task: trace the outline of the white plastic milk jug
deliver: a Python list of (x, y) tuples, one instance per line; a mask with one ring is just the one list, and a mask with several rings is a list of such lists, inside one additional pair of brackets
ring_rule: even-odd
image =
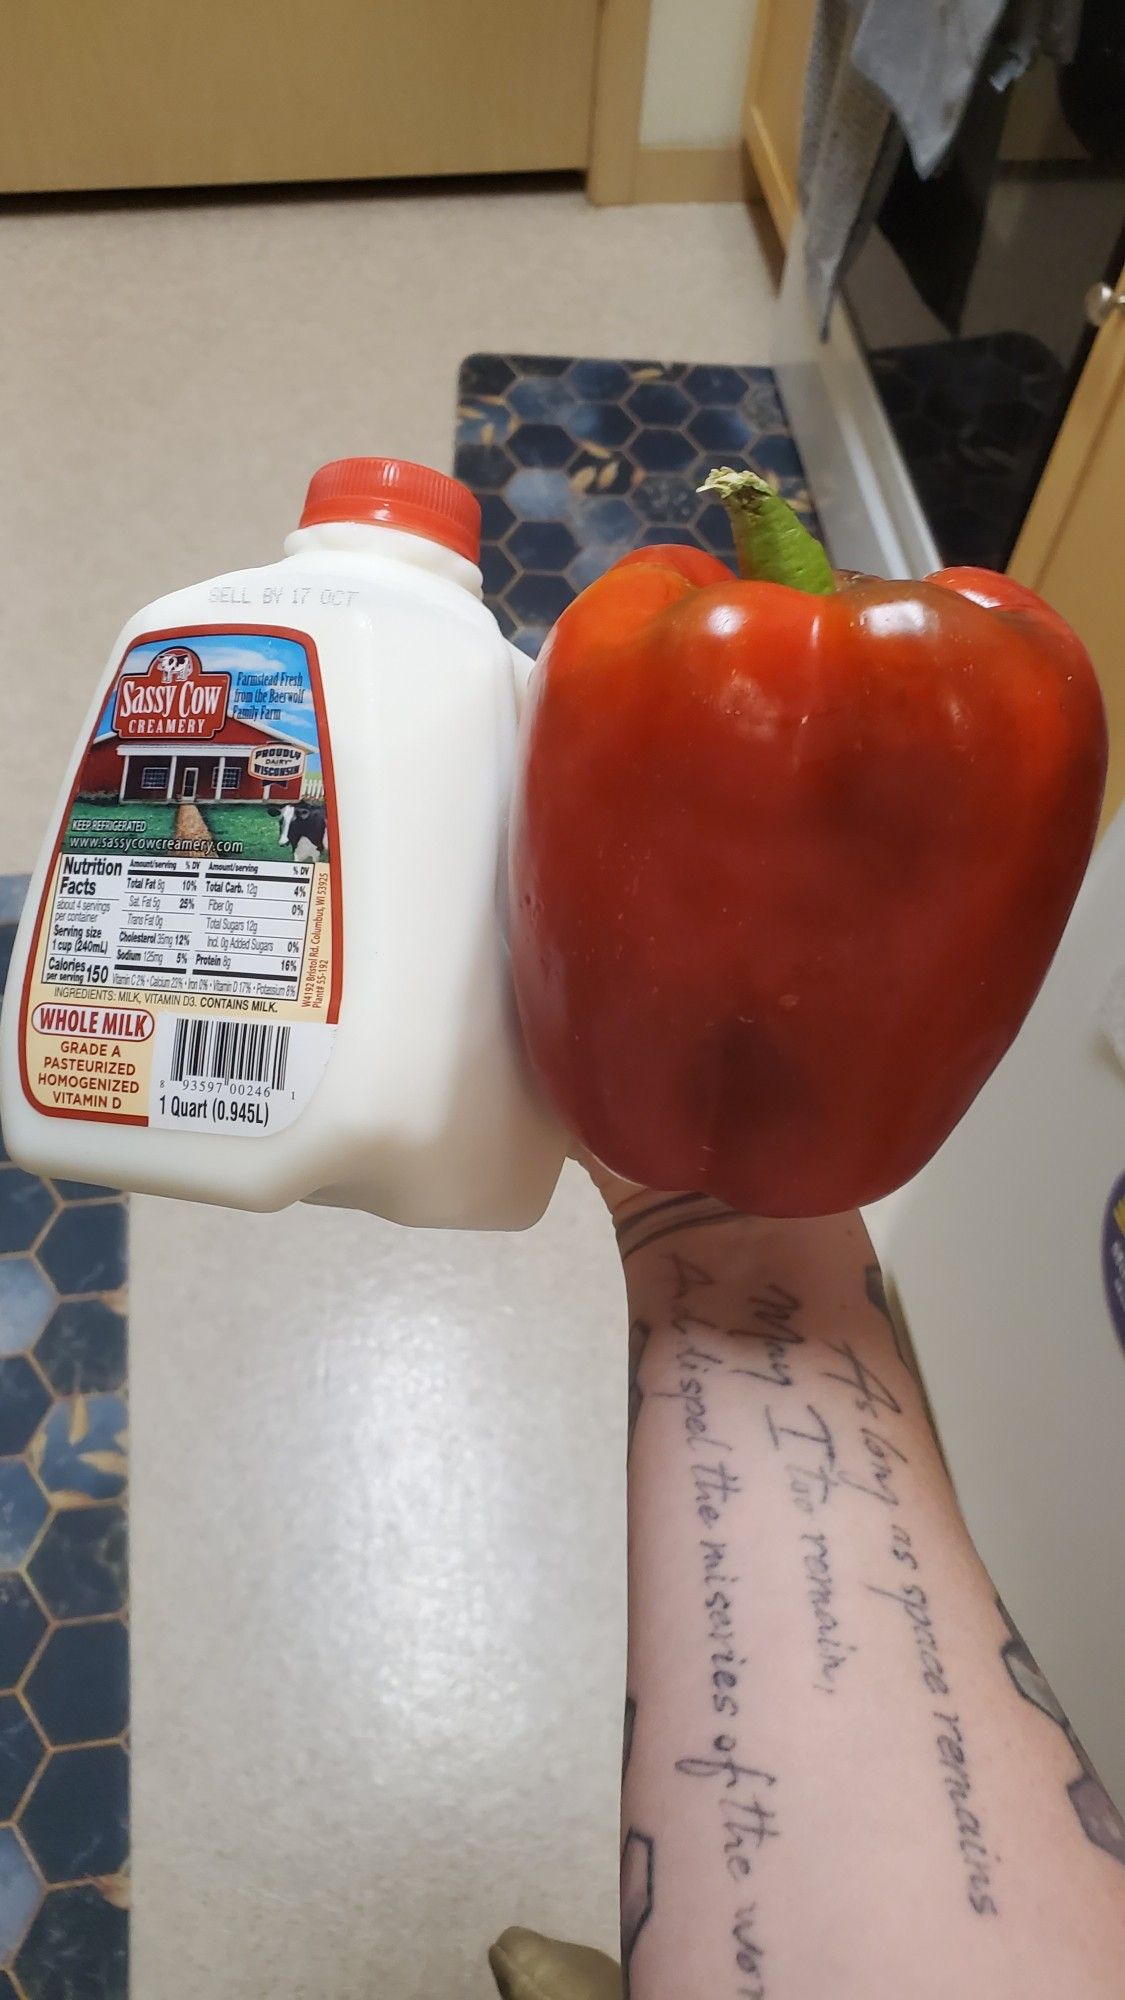
[(504, 843), (517, 728), (518, 662), (480, 598), (478, 503), (456, 480), (404, 461), (343, 459), (318, 471), (283, 560), (197, 584), (155, 601), (129, 621), (115, 646), (60, 793), (19, 928), (0, 1034), (0, 1107), (11, 1156), (36, 1172), (265, 1211), (301, 1198), (369, 1210), (405, 1224), (517, 1229), (539, 1218), (561, 1169), (564, 1139), (527, 1075), (511, 997), (504, 929)]

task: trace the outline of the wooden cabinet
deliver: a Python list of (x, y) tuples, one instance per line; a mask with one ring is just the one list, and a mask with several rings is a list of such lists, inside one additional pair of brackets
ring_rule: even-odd
[[(586, 168), (597, 140), (592, 113), (600, 34), (613, 56), (609, 94), (628, 91), (643, 70), (647, 0), (330, 0), (190, 0), (0, 0), (0, 192), (159, 187)], [(605, 126), (612, 135), (618, 114), (612, 109)]]
[(779, 236), (784, 244), (798, 209), (798, 164), (804, 82), (815, 10), (815, 0), (758, 0), (743, 115), (743, 131), (746, 147)]

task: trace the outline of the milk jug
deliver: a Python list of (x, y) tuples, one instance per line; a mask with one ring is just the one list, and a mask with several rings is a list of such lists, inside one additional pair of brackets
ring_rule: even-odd
[(39, 1173), (265, 1211), (302, 1199), (365, 1209), (400, 1222), (444, 1227), (521, 1228), (542, 1214), (562, 1165), (564, 1137), (530, 1081), (516, 1027), (504, 933), (504, 843), (517, 725), (519, 663), (481, 599), (478, 503), (462, 485), (429, 468), (380, 458), (339, 460), (317, 472), (283, 560), (200, 583), (152, 602), (128, 622), (115, 645), (60, 792), (20, 925), (0, 1033), (0, 1108), (12, 1158)]

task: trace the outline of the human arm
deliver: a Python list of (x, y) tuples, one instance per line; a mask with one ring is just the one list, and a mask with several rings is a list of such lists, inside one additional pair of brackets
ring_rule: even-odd
[(1125, 1956), (1125, 1831), (1003, 1614), (964, 1526), (913, 1376), (897, 1349), (869, 1239), (857, 1214), (788, 1224), (739, 1218), (704, 1197), (659, 1195), (610, 1185), (629, 1296), (632, 1361), (629, 1486), (629, 1667), (623, 1795), (622, 1948), (631, 2000), (936, 2000), (951, 1993), (1026, 2000), (1064, 1990), (1103, 2000), (1122, 1991)]

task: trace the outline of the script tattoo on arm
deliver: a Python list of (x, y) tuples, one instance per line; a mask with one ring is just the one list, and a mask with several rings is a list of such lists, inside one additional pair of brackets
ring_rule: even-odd
[[(703, 1890), (689, 1913), (705, 1942), (716, 2000), (783, 2000), (788, 1913), (776, 1900), (799, 1839), (804, 1745), (772, 1732), (755, 1620), (763, 1579), (785, 1607), (795, 1673), (805, 1675), (822, 1742), (832, 1747), (886, 1690), (934, 1827), (935, 1881), (925, 1889), (984, 1930), (1016, 1922), (1016, 1893), (1005, 1894), (1005, 1813), (992, 1716), (977, 1699), (968, 1662), (994, 1663), (987, 1596), (970, 1600), (979, 1631), (975, 1654), (962, 1643), (966, 1614), (943, 1559), (943, 1517), (931, 1505), (937, 1477), (923, 1384), (885, 1296), (880, 1268), (858, 1252), (838, 1293), (820, 1274), (805, 1282), (802, 1238), (795, 1253), (768, 1229), (747, 1247), (697, 1232), (735, 1218), (699, 1196), (654, 1200), (621, 1225), (623, 1257), (656, 1244), (630, 1331), (629, 1438), (645, 1419), (631, 1477), (649, 1473), (650, 1426), (677, 1507), (679, 1624), (693, 1679), (686, 1726), (650, 1703), (652, 1739), (645, 1735), (646, 1685), (626, 1705), (624, 1771), (640, 1728), (642, 1749), (627, 1787), (621, 1867), (623, 1993), (660, 1964), (665, 1918), (680, 1902), (673, 1826), (682, 1808), (693, 1831), (693, 1879)], [(1067, 1798), (1088, 1842), (1125, 1867), (1125, 1826), (1026, 1646), (1002, 1607), (1008, 1630), (998, 1651), (1014, 1688), (1063, 1732), (1076, 1760)], [(641, 1765), (646, 1783), (674, 1773), (668, 1819), (641, 1804)], [(654, 1913), (660, 1836), (663, 1828), (661, 1900), (637, 1969), (633, 1955)]]
[(838, 1418), (832, 1425), (812, 1401), (785, 1415), (767, 1403), (763, 1412), (767, 1432), (783, 1466), (792, 1505), (810, 1523), (801, 1535), (808, 1601), (813, 1612), (819, 1676), (812, 1686), (829, 1697), (837, 1691), (840, 1675), (860, 1649), (847, 1639), (847, 1620), (839, 1605), (828, 1519), (848, 1504), (875, 1503), (886, 1522), (885, 1550), (894, 1566), (883, 1583), (866, 1585), (870, 1593), (897, 1606), (913, 1637), (918, 1673), (929, 1709), (927, 1724), (941, 1784), (947, 1797), (964, 1874), (966, 1900), (977, 1916), (998, 1916), (993, 1875), (994, 1855), (988, 1847), (977, 1802), (965, 1727), (955, 1707), (934, 1627), (929, 1595), (920, 1578), (921, 1561), (910, 1532), (901, 1519), (904, 1469), (909, 1467), (908, 1456), (887, 1432), (903, 1409), (892, 1389), (847, 1341), (824, 1340), (819, 1377), (848, 1391), (852, 1411), (846, 1438)]
[(1063, 1731), (1081, 1768), (1079, 1774), (1067, 1787), (1068, 1796), (1086, 1839), (1125, 1866), (1125, 1820), (1110, 1798), (1057, 1699), (999, 1595), (995, 1601), (1010, 1634), (1001, 1648), (1001, 1657), (1011, 1682), (1023, 1698), (1037, 1708)]
[(699, 1630), (704, 1697), (710, 1721), (703, 1736), (673, 1766), (679, 1776), (705, 1788), (709, 1796), (715, 1864), (724, 1877), (725, 1928), (734, 2000), (767, 2000), (767, 1953), (759, 1893), (769, 1880), (768, 1852), (781, 1837), (780, 1811), (774, 1800), (779, 1775), (765, 1768), (746, 1741), (757, 1726), (748, 1717), (751, 1691), (746, 1685), (747, 1654), (743, 1641), (745, 1603), (738, 1563), (731, 1561), (730, 1516), (739, 1510), (745, 1482), (735, 1463), (735, 1439), (714, 1422), (714, 1401), (726, 1378), (742, 1373), (778, 1385), (791, 1381), (785, 1353), (803, 1339), (791, 1322), (800, 1302), (776, 1285), (749, 1301), (749, 1323), (739, 1337), (708, 1316), (715, 1279), (707, 1269), (671, 1250), (664, 1255), (672, 1283), (676, 1366), (671, 1384), (651, 1393), (678, 1406), (687, 1500), (695, 1520)]

